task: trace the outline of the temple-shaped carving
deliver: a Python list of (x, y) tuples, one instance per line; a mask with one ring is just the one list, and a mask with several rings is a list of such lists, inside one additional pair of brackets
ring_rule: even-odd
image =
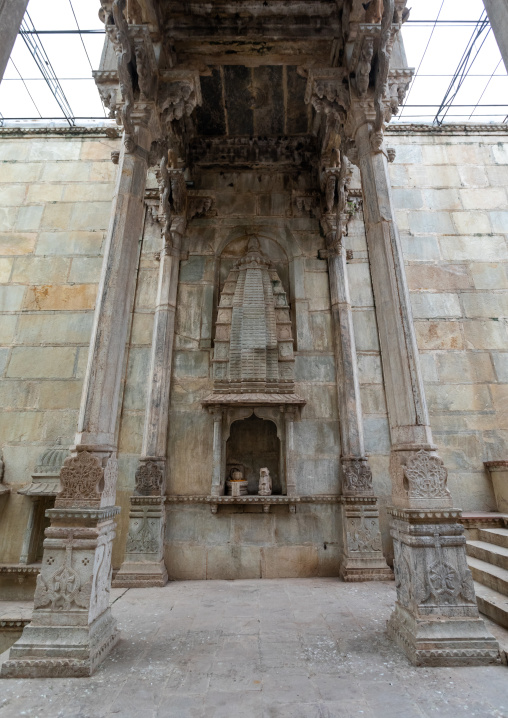
[(229, 273), (221, 293), (217, 314), (213, 366), (214, 394), (207, 399), (207, 403), (263, 402), (301, 403), (301, 399), (294, 392), (294, 360), (291, 316), (286, 294), (276, 270), (268, 259), (263, 256), (258, 238), (249, 238), (246, 254), (237, 261)]

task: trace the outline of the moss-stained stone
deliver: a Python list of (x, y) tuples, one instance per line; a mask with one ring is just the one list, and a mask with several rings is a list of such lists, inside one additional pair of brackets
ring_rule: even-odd
[(20, 344), (34, 345), (39, 344), (88, 344), (93, 320), (93, 313), (62, 312), (38, 313), (31, 314), (22, 314), (18, 320), (16, 336), (16, 342)]

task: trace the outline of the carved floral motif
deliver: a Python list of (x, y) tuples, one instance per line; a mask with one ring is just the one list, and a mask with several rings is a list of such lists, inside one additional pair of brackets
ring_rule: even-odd
[(438, 457), (425, 450), (422, 450), (417, 453), (409, 460), (404, 468), (404, 473), (409, 485), (409, 497), (414, 498), (446, 498), (450, 496), (449, 490), (447, 488), (447, 471), (442, 460)]
[[(55, 611), (61, 611), (81, 609), (88, 609), (92, 587), (92, 575), (84, 582), (72, 564), (73, 546), (73, 539), (72, 535), (67, 539), (64, 563), (49, 574), (43, 569), (38, 577), (34, 599), (34, 608), (49, 608)], [(48, 558), (46, 565), (52, 566), (53, 561)]]
[(135, 490), (135, 495), (142, 496), (160, 496), (163, 479), (163, 473), (156, 463), (152, 461), (148, 461), (142, 463), (138, 468), (135, 474), (136, 485)]
[(87, 451), (83, 451), (72, 457), (66, 458), (60, 473), (61, 491), (57, 498), (58, 506), (83, 506), (96, 505), (100, 502), (104, 475), (100, 460)]
[(132, 520), (130, 525), (126, 548), (126, 553), (154, 553), (158, 551), (159, 547), (159, 543), (158, 539), (153, 533), (148, 514), (148, 507), (143, 507), (143, 515)]
[(369, 465), (367, 461), (355, 460), (347, 461), (343, 461), (344, 483), (343, 489), (347, 492), (357, 493), (372, 492), (372, 473)]

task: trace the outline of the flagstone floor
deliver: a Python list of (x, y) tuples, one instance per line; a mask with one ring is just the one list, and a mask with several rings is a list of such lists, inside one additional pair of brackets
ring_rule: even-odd
[(409, 718), (508, 717), (508, 670), (505, 665), (477, 668), (414, 668), (385, 634), (384, 627), (394, 601), (394, 583), (345, 584), (335, 579), (287, 579), (283, 580), (193, 581), (169, 583), (166, 588), (115, 590), (113, 610), (122, 632), (122, 639), (92, 678), (70, 679), (0, 680), (0, 717), (63, 718), (259, 718)]

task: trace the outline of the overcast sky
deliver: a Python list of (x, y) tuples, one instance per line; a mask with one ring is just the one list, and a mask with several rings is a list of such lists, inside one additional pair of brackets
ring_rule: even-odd
[[(406, 105), (396, 121), (409, 122), (432, 122), (474, 30), (474, 25), (483, 13), (483, 0), (407, 0), (411, 10), (410, 21), (404, 25), (403, 34), (409, 65), (419, 71), (406, 99)], [(78, 118), (102, 118), (105, 114), (90, 71), (98, 68), (103, 41), (103, 34), (73, 35), (41, 34), (40, 38), (74, 115)], [(474, 51), (483, 43), (470, 71), (445, 118), (446, 122), (502, 122), (508, 114), (508, 79), (491, 29), (476, 44)], [(0, 89), (0, 111), (4, 118), (63, 118), (63, 114), (31, 56), (22, 38), (18, 37)], [(95, 0), (29, 0), (28, 12), (36, 30), (103, 29), (97, 13), (100, 3)], [(448, 22), (433, 26), (437, 17)]]

